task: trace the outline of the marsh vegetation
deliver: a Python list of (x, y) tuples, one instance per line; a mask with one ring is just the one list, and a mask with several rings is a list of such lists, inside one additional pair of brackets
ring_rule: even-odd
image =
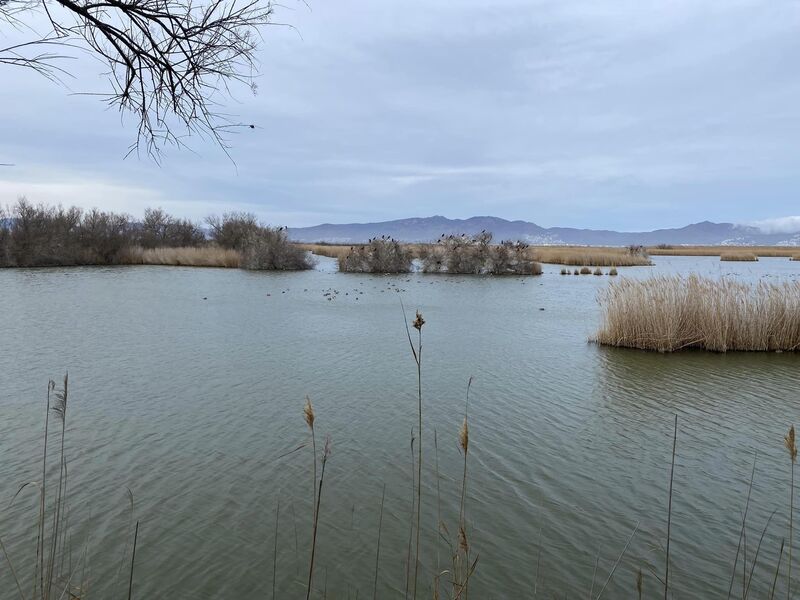
[(623, 278), (601, 291), (599, 299), (602, 312), (602, 325), (594, 340), (601, 344), (667, 352), (695, 348), (717, 352), (738, 351), (795, 351), (800, 349), (800, 281), (777, 283), (760, 282), (751, 284), (724, 278), (714, 279), (691, 275), (686, 277), (676, 276), (661, 276), (643, 280)]
[(312, 264), (306, 252), (289, 242), (285, 229), (262, 225), (253, 214), (228, 212), (221, 217), (212, 216), (207, 219), (210, 230), (208, 234), (197, 224), (189, 220), (175, 218), (161, 209), (147, 209), (140, 221), (128, 215), (92, 210), (35, 205), (23, 199), (12, 207), (0, 210), (0, 267), (23, 267), (146, 264), (186, 266), (233, 267), (270, 270), (295, 270), (311, 268)]

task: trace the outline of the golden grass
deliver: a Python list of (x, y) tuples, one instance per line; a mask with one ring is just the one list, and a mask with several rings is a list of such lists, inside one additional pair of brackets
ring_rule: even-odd
[(720, 261), (733, 261), (754, 262), (759, 260), (757, 255), (749, 252), (743, 251), (733, 251), (729, 252), (725, 252), (720, 255)]
[(189, 247), (144, 249), (140, 247), (131, 248), (125, 251), (121, 262), (125, 264), (158, 265), (204, 267), (213, 267), (236, 268), (240, 267), (240, 254), (234, 250), (221, 248), (217, 246), (207, 246), (205, 247)]
[(345, 258), (350, 252), (351, 245), (334, 245), (322, 244), (296, 243), (297, 246), (304, 250), (312, 252), (312, 254), (341, 259)]
[(603, 323), (594, 340), (601, 344), (667, 352), (690, 348), (698, 348), (716, 352), (737, 351), (795, 351), (800, 349), (800, 281), (778, 284), (757, 283), (752, 285), (727, 279), (718, 280), (692, 275), (688, 277), (666, 276), (643, 280), (622, 279), (609, 285), (599, 296), (603, 314)]
[(612, 267), (629, 266), (647, 266), (652, 264), (648, 256), (641, 253), (632, 253), (626, 248), (602, 247), (554, 246), (540, 246), (529, 249), (536, 262), (576, 266)]
[(725, 253), (733, 251), (750, 253), (760, 257), (785, 257), (800, 258), (800, 247), (786, 246), (684, 246), (678, 245), (674, 246), (661, 246), (648, 247), (647, 252), (651, 255), (686, 256), (720, 256)]

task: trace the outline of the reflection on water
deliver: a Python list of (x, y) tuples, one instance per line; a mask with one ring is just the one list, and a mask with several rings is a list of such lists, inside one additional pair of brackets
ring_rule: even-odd
[[(798, 414), (800, 357), (789, 354), (650, 354), (586, 343), (598, 323), (597, 290), (608, 284), (609, 277), (561, 277), (558, 266), (547, 266), (541, 278), (484, 278), (429, 276), (356, 276), (335, 273), (325, 258), (316, 272), (280, 274), (150, 267), (0, 271), (0, 457), (0, 535), (25, 565), (35, 544), (35, 499), (32, 494), (5, 508), (20, 484), (37, 477), (45, 383), (69, 368), (72, 387), (68, 440), (76, 548), (86, 544), (91, 561), (93, 591), (100, 597), (109, 590), (127, 517), (126, 485), (132, 488), (141, 525), (137, 561), (137, 593), (144, 597), (254, 597), (271, 591), (275, 509), (280, 499), (278, 587), (280, 597), (301, 597), (310, 538), (311, 455), (307, 448), (279, 458), (307, 440), (301, 410), (306, 393), (314, 399), (320, 435), (330, 434), (333, 442), (321, 512), (318, 585), (326, 580), (329, 598), (368, 596), (372, 586), (380, 491), (387, 484), (382, 537), (379, 597), (402, 596), (410, 509), (410, 435), (415, 423), (415, 376), (397, 297), (425, 314), (423, 573), (426, 583), (447, 564), (445, 545), (437, 538), (434, 429), (438, 440), (442, 517), (452, 532), (457, 519), (462, 461), (456, 445), (468, 376), (475, 375), (470, 402), (471, 435), (467, 511), (473, 547), (481, 558), (470, 590), (475, 598), (521, 597), (536, 588), (541, 597), (587, 595), (598, 558), (597, 582), (603, 582), (637, 523), (640, 527), (606, 591), (607, 598), (632, 594), (636, 569), (643, 568), (646, 594), (660, 586), (652, 573), (663, 574), (667, 495), (673, 416), (679, 414), (678, 458), (676, 462), (671, 579), (677, 597), (726, 596), (752, 462), (758, 452), (748, 532), (748, 561), (769, 513), (778, 509), (762, 546), (751, 595), (764, 597), (786, 529), (789, 464), (781, 439)], [(621, 269), (623, 276), (697, 272), (749, 279), (799, 276), (800, 263), (768, 258), (756, 263), (722, 263), (716, 258), (656, 257), (657, 267)], [(2, 570), (0, 589), (13, 589), (7, 570)]]

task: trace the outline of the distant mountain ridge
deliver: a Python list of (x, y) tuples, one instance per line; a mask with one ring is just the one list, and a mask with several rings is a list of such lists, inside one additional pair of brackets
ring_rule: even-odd
[(443, 234), (475, 234), (483, 230), (492, 232), (496, 240), (521, 240), (534, 245), (586, 245), (613, 246), (670, 244), (675, 245), (779, 245), (800, 246), (800, 231), (792, 233), (766, 233), (757, 227), (730, 223), (717, 223), (706, 221), (677, 228), (640, 232), (626, 232), (558, 227), (545, 228), (531, 222), (518, 220), (512, 221), (492, 216), (478, 216), (465, 219), (449, 219), (439, 215), (430, 217), (404, 219), (372, 223), (328, 224), (299, 228), (288, 228), (289, 239), (300, 242), (320, 242), (349, 244), (362, 243), (373, 237), (388, 236), (404, 242), (433, 242)]

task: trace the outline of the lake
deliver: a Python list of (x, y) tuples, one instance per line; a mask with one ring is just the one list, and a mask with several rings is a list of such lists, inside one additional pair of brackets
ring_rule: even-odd
[[(35, 551), (37, 495), (30, 487), (9, 505), (20, 484), (40, 478), (47, 381), (70, 375), (66, 444), (71, 502), (69, 520), (74, 560), (86, 553), (91, 596), (105, 598), (127, 587), (126, 574), (116, 577), (130, 521), (129, 487), (139, 523), (134, 598), (270, 598), (278, 504), (277, 598), (304, 598), (311, 533), (312, 455), (309, 438), (302, 411), (306, 394), (313, 400), (319, 447), (329, 434), (333, 451), (325, 471), (314, 582), (318, 598), (372, 598), (381, 493), (386, 490), (379, 567), (378, 598), (403, 598), (411, 505), (411, 434), (417, 430), (416, 368), (407, 341), (400, 299), (411, 317), (417, 308), (423, 313), (423, 506), (421, 594), (429, 599), (434, 572), (448, 568), (449, 550), (437, 532), (437, 504), (452, 539), (457, 530), (463, 461), (457, 445), (469, 377), (474, 377), (469, 400), (470, 443), (466, 511), (472, 554), (480, 557), (468, 591), (473, 599), (588, 595), (594, 573), (596, 596), (638, 523), (638, 527), (602, 597), (634, 597), (636, 570), (643, 570), (645, 597), (655, 596), (664, 572), (668, 491), (674, 415), (679, 419), (673, 500), (670, 588), (678, 598), (727, 597), (754, 458), (756, 470), (747, 522), (748, 571), (767, 518), (777, 510), (763, 540), (750, 594), (765, 598), (775, 572), (782, 537), (787, 537), (790, 463), (782, 438), (800, 415), (800, 356), (793, 354), (712, 354), (696, 351), (667, 355), (597, 346), (587, 342), (600, 323), (597, 294), (612, 277), (559, 275), (559, 265), (545, 265), (542, 277), (380, 276), (339, 274), (331, 259), (321, 258), (316, 271), (294, 273), (256, 273), (237, 270), (147, 267), (0, 270), (0, 534), (25, 581), (29, 581)], [(755, 263), (720, 262), (717, 257), (654, 257), (655, 267), (620, 268), (620, 276), (641, 277), (677, 272), (773, 281), (800, 278), (800, 262), (770, 257)], [(0, 590), (12, 599), (13, 580), (2, 562)], [(440, 493), (437, 499), (434, 434), (437, 439)], [(735, 591), (741, 596), (741, 558)]]

